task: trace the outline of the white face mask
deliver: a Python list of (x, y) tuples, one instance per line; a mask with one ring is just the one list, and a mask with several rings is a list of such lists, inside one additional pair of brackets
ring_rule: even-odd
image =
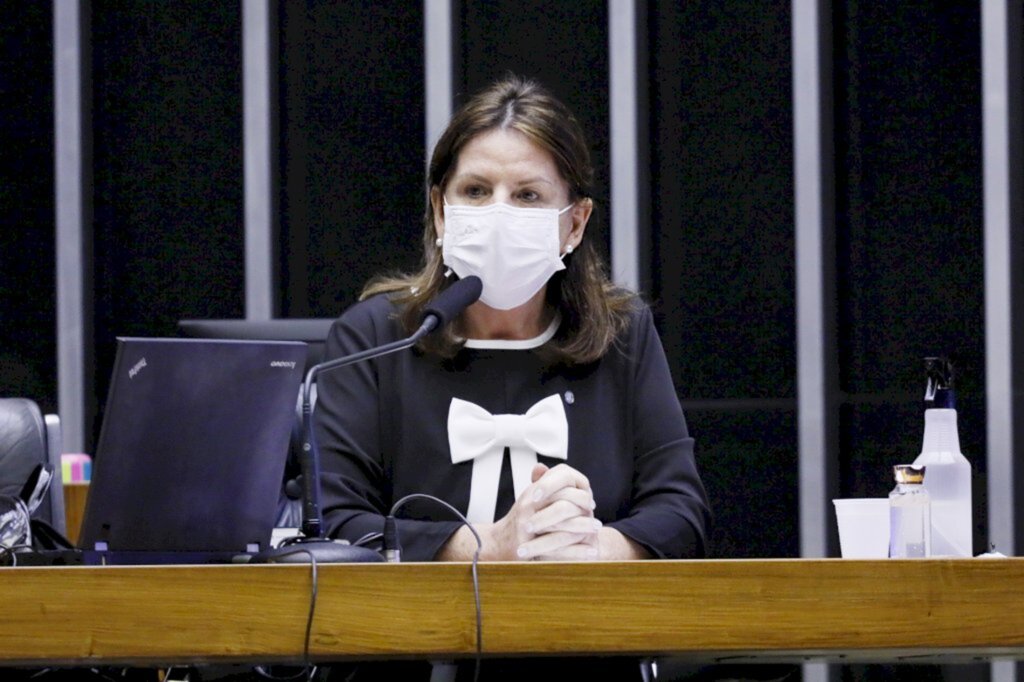
[(542, 288), (554, 273), (565, 268), (560, 256), (559, 216), (572, 208), (572, 204), (564, 209), (524, 208), (499, 203), (482, 206), (454, 206), (444, 203), (443, 262), (461, 278), (476, 274), (483, 282), (483, 288), (480, 301), (495, 309), (508, 310), (524, 304)]

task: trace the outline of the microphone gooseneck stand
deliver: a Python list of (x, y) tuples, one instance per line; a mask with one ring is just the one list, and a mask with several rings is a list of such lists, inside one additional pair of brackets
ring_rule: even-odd
[(303, 504), (302, 536), (279, 548), (271, 548), (256, 555), (252, 562), (287, 563), (309, 563), (313, 560), (318, 563), (367, 562), (383, 562), (381, 554), (369, 548), (335, 541), (325, 537), (320, 504), (320, 463), (313, 430), (311, 393), (314, 380), (321, 373), (410, 348), (426, 335), (442, 327), (479, 298), (483, 286), (479, 278), (472, 276), (455, 282), (444, 291), (425, 309), (422, 324), (412, 335), (387, 344), (317, 364), (307, 371), (302, 388), (302, 421), (303, 441), (301, 453)]

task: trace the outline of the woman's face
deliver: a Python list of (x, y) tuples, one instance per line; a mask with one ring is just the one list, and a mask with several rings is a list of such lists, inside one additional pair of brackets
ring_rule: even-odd
[[(441, 237), (444, 231), (444, 201), (451, 205), (469, 205), (480, 206), (495, 203), (503, 203), (518, 207), (563, 209), (571, 204), (568, 184), (561, 176), (551, 155), (518, 131), (511, 129), (495, 129), (479, 135), (468, 142), (462, 149), (442, 195), (440, 188), (433, 188), (431, 198), (437, 235)], [(577, 202), (572, 209), (559, 217), (560, 243), (563, 253), (567, 245), (577, 246), (582, 237), (593, 206), (588, 198)]]

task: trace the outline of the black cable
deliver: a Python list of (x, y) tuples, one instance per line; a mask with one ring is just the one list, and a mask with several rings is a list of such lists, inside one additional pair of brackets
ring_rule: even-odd
[[(349, 543), (344, 540), (333, 540), (338, 543), (353, 546), (365, 546), (370, 543), (381, 538), (382, 534), (379, 532), (371, 532), (363, 536), (353, 543)], [(293, 545), (301, 544), (309, 539), (304, 535), (300, 534), (286, 537), (280, 540), (277, 546), (279, 548), (289, 547)]]
[(287, 556), (292, 554), (303, 553), (309, 557), (311, 566), (311, 596), (304, 638), (303, 655), (303, 669), (291, 676), (276, 676), (266, 670), (264, 666), (254, 666), (254, 671), (263, 678), (283, 682), (300, 679), (304, 676), (307, 681), (312, 680), (317, 671), (317, 666), (312, 664), (309, 654), (311, 635), (318, 593), (318, 574), (317, 563), (313, 552), (299, 546), (294, 551), (279, 556)]
[(17, 554), (18, 550), (26, 550), (30, 551), (34, 549), (30, 544), (17, 544), (10, 546), (0, 544), (0, 557), (5, 555), (10, 557), (10, 562), (9, 567), (17, 567)]
[[(131, 669), (125, 668), (94, 668), (74, 669), (75, 678), (88, 679), (98, 679), (107, 682), (119, 682), (119, 677), (122, 681), (127, 675)], [(66, 668), (51, 667), (32, 672), (27, 679), (31, 680), (44, 679), (48, 676), (53, 675), (59, 680), (66, 680), (70, 670)], [(84, 673), (94, 676), (89, 678), (81, 677)]]
[[(474, 682), (478, 681), (482, 658), (482, 613), (480, 597), (478, 571), (479, 556), (482, 549), (482, 541), (477, 531), (461, 512), (442, 499), (426, 494), (412, 493), (401, 498), (393, 504), (390, 512), (385, 522), (387, 529), (388, 519), (394, 520), (395, 512), (408, 501), (415, 499), (426, 499), (440, 504), (455, 514), (470, 531), (476, 539), (477, 547), (474, 553), (471, 566), (476, 614), (476, 653), (474, 669)], [(397, 545), (397, 528), (394, 528), (395, 540)], [(385, 553), (389, 548), (385, 546)], [(385, 533), (385, 538), (389, 534)]]
[[(162, 679), (166, 682), (173, 679), (171, 676), (174, 670), (180, 666), (169, 666), (163, 675)], [(189, 674), (186, 667), (185, 675), (183, 679), (188, 680), (189, 678)]]
[(372, 542), (381, 540), (384, 535), (380, 532), (371, 532), (364, 535), (351, 544), (358, 546), (365, 546)]

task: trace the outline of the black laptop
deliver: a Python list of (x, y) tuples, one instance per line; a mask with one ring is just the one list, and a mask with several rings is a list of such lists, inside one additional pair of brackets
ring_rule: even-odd
[(268, 548), (277, 511), (289, 439), (296, 417), (296, 405), (306, 353), (304, 342), (120, 338), (78, 544), (90, 563), (185, 563), (236, 560)]

